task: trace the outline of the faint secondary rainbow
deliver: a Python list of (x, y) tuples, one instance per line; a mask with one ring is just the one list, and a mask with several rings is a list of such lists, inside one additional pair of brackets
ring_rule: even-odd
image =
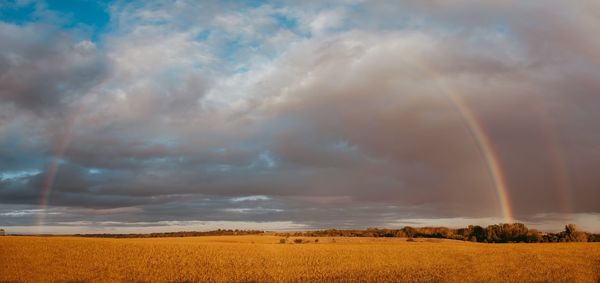
[(560, 204), (559, 204), (564, 214), (572, 218), (572, 199), (570, 193), (572, 190), (572, 180), (569, 169), (566, 165), (566, 159), (558, 137), (543, 99), (537, 96), (538, 100), (534, 109), (540, 118), (542, 136), (543, 134), (544, 147), (548, 157), (550, 160), (549, 164), (554, 172), (554, 176), (556, 183)]
[(484, 159), (494, 187), (499, 205), (500, 213), (505, 222), (510, 223), (514, 222), (513, 212), (511, 207), (506, 183), (505, 179), (498, 156), (493, 147), (491, 142), (484, 129), (481, 123), (462, 98), (452, 88), (447, 85), (441, 76), (426, 64), (417, 64), (411, 62), (413, 66), (417, 67), (435, 79), (437, 86), (449, 100), (455, 108), (460, 114), (463, 121), (468, 131), (477, 145), (480, 155)]

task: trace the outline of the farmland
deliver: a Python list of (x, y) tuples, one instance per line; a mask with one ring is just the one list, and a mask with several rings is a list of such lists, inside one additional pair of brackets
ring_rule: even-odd
[(111, 282), (135, 281), (152, 282), (186, 282), (257, 281), (263, 282), (336, 281), (462, 281), (529, 282), (533, 281), (596, 282), (600, 281), (600, 243), (506, 244), (490, 244), (434, 239), (416, 239), (412, 241), (402, 238), (291, 237), (281, 244), (282, 237), (267, 235), (246, 236), (216, 236), (173, 238), (124, 239), (65, 237), (22, 237), (8, 236), (0, 238), (0, 282), (54, 282), (58, 281)]

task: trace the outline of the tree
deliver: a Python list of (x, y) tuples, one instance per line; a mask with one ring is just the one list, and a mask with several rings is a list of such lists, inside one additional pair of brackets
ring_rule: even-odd
[(568, 235), (570, 235), (576, 232), (577, 231), (576, 226), (575, 224), (567, 224), (565, 227), (565, 233)]
[(468, 227), (472, 227), (472, 234), (478, 242), (483, 242), (486, 238), (486, 230), (482, 227), (477, 225), (475, 226), (470, 226)]
[(576, 225), (574, 224), (569, 224), (565, 226), (565, 232), (564, 230), (565, 236), (565, 240), (571, 242), (587, 242), (588, 240), (588, 235), (584, 232), (577, 231)]
[(408, 226), (407, 226), (402, 229), (404, 233), (407, 237), (411, 238), (416, 236), (418, 232), (415, 228)]
[(503, 240), (501, 237), (502, 231), (501, 233), (501, 229), (499, 225), (488, 225), (486, 229), (486, 238), (488, 242), (496, 243), (497, 242), (502, 242)]
[(542, 242), (543, 240), (543, 238), (542, 233), (535, 229), (530, 229), (527, 234), (527, 242), (532, 243)]
[(524, 224), (520, 223), (514, 223), (510, 224), (505, 224), (506, 229), (505, 233), (507, 234), (507, 240), (513, 242), (526, 242), (528, 238), (528, 229)]

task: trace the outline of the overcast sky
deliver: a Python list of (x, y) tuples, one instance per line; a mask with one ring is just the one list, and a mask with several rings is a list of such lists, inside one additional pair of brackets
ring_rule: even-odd
[(434, 1), (114, 1), (54, 1), (0, 0), (0, 227), (18, 233), (59, 233), (203, 230), (222, 228), (290, 229), (390, 227), (433, 225), (454, 227), (475, 224), (488, 225), (505, 221), (490, 169), (464, 115), (449, 96), (458, 96), (488, 139), (506, 185), (508, 203), (516, 220), (551, 232), (570, 222), (590, 231), (600, 232), (600, 3), (596, 1)]

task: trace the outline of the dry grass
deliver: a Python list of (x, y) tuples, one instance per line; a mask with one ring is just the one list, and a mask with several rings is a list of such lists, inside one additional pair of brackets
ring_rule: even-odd
[(334, 238), (319, 238), (319, 243), (314, 243), (315, 238), (304, 238), (312, 243), (294, 244), (279, 244), (280, 237), (270, 236), (223, 236), (215, 237), (135, 239), (101, 239), (66, 237), (0, 237), (0, 282), (142, 282), (208, 282), (221, 281), (234, 282), (255, 281), (266, 282), (289, 281), (295, 282), (316, 281), (407, 281), (548, 282), (600, 282), (600, 243), (528, 244), (483, 244), (442, 240), (427, 240), (419, 239), (415, 242), (408, 242), (404, 239)]

